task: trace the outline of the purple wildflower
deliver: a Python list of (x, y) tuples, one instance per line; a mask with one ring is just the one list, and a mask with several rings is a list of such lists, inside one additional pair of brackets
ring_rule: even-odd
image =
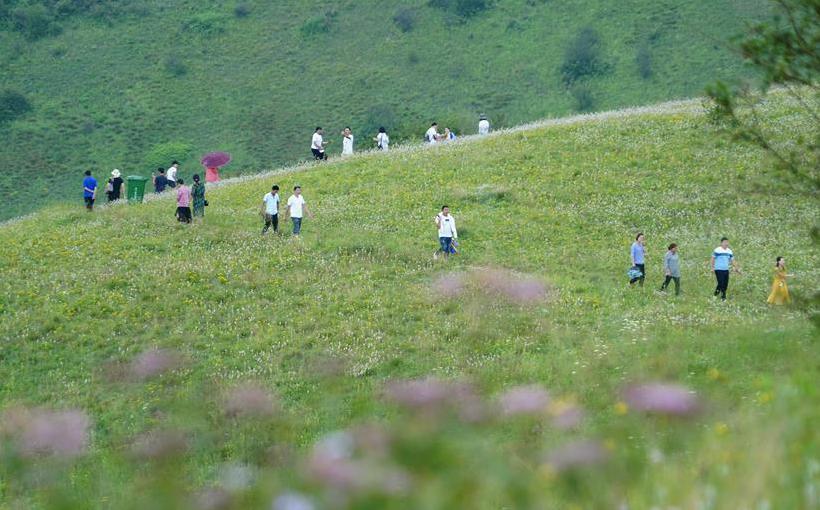
[(646, 412), (678, 416), (686, 416), (696, 413), (700, 408), (700, 403), (696, 393), (683, 386), (674, 384), (658, 383), (648, 383), (650, 384), (635, 385), (628, 387), (624, 392), (624, 401), (633, 409)]
[(234, 388), (226, 395), (224, 407), (227, 415), (232, 416), (268, 416), (274, 413), (275, 405), (274, 400), (266, 390), (257, 384), (247, 383)]
[(162, 374), (178, 367), (181, 361), (179, 354), (174, 351), (163, 349), (152, 348), (138, 355), (132, 362), (130, 366), (130, 371), (134, 378), (138, 380), (145, 380)]
[(549, 466), (556, 471), (560, 472), (582, 467), (592, 466), (602, 463), (608, 459), (609, 455), (608, 451), (601, 442), (593, 440), (578, 440), (559, 447), (548, 454), (546, 461)]
[(550, 398), (548, 392), (539, 386), (535, 385), (528, 385), (526, 386), (519, 386), (509, 389), (499, 397), (499, 401), (503, 414), (508, 416), (532, 414), (539, 414), (545, 412), (550, 402)]

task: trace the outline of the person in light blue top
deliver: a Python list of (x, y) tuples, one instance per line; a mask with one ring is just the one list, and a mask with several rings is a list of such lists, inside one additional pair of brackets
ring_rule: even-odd
[(637, 281), (641, 287), (644, 285), (645, 273), (645, 238), (643, 233), (638, 233), (634, 242), (631, 247), (631, 260), (633, 268), (634, 268), (640, 271), (641, 275), (632, 278), (629, 283), (632, 285)]
[(730, 271), (733, 270), (740, 275), (740, 271), (734, 259), (733, 251), (729, 247), (729, 243), (728, 238), (723, 237), (719, 246), (714, 249), (711, 259), (711, 268), (715, 275), (717, 283), (714, 293), (714, 297), (720, 295), (722, 300), (726, 301), (726, 295), (728, 288)]

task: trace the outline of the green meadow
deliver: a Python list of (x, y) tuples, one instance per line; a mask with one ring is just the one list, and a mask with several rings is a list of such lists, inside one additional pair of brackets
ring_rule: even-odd
[[(812, 317), (820, 261), (808, 233), (819, 220), (816, 200), (776, 176), (768, 159), (756, 149), (726, 140), (710, 122), (699, 99), (618, 112), (562, 119), (434, 147), (411, 146), (240, 178), (208, 189), (205, 222), (189, 226), (175, 223), (173, 196), (153, 196), (143, 205), (114, 204), (86, 214), (79, 199), (0, 226), (0, 404), (6, 410), (0, 424), (0, 508), (630, 508), (814, 508), (818, 503), (818, 348)], [(284, 200), (298, 183), (316, 217), (304, 220), (302, 236), (261, 236), (260, 203), (272, 183), (281, 186)], [(87, 443), (69, 457), (30, 430), (24, 409), (79, 409), (87, 420)], [(715, 301), (708, 257), (722, 235), (729, 237), (743, 273), (732, 278), (727, 302)], [(629, 397), (627, 387), (651, 381), (679, 385), (696, 404), (682, 411), (658, 409)], [(763, 107), (767, 124), (787, 134), (808, 132), (812, 121), (784, 95), (772, 95)], [(445, 202), (458, 220), (461, 253), (447, 260), (432, 260), (437, 241), (432, 219)], [(680, 245), (683, 295), (660, 294), (663, 254), (670, 241)], [(765, 304), (777, 255), (787, 258), (793, 304), (779, 308)], [(629, 247), (637, 230), (647, 234), (647, 279), (645, 288), (628, 287)], [(520, 385), (537, 385), (521, 391), (535, 409), (513, 413), (507, 391)], [(390, 384), (430, 377), (404, 394)], [(238, 396), (229, 389), (249, 383), (256, 389)], [(446, 384), (470, 384), (469, 392)]]
[(225, 150), (235, 157), (226, 175), (248, 174), (308, 159), (310, 134), (321, 124), (332, 140), (331, 153), (341, 152), (339, 132), (347, 124), (353, 128), (360, 149), (369, 148), (378, 126), (386, 126), (394, 140), (418, 141), (433, 119), (461, 134), (475, 133), (479, 113), (486, 113), (497, 128), (539, 119), (696, 96), (714, 79), (750, 77), (729, 45), (730, 37), (743, 31), (747, 23), (765, 18), (770, 10), (766, 0), (688, 1), (518, 0), (306, 1), (138, 0), (115, 2), (108, 0), (11, 0), (0, 3), (0, 180), (1, 220), (32, 212), (49, 203), (74, 201), (83, 170), (89, 169), (106, 178), (114, 167), (141, 176), (178, 158), (187, 177), (199, 169), (199, 156), (211, 150)]

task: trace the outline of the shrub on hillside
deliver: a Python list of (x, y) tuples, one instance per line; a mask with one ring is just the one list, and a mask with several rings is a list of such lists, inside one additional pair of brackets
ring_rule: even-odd
[(329, 32), (337, 15), (336, 10), (328, 10), (323, 15), (314, 17), (307, 20), (300, 28), (300, 32), (303, 37), (308, 38)]
[(405, 33), (412, 31), (415, 25), (416, 19), (416, 11), (409, 8), (402, 8), (397, 11), (393, 18), (393, 21), (400, 30)]
[(438, 8), (455, 15), (462, 19), (466, 19), (474, 16), (492, 7), (492, 0), (429, 0), (429, 5)]
[(193, 16), (184, 23), (182, 27), (184, 31), (206, 35), (214, 35), (223, 33), (226, 29), (227, 16), (223, 13), (212, 11), (206, 11)]
[(187, 67), (184, 63), (179, 57), (175, 55), (170, 55), (165, 61), (165, 70), (170, 74), (175, 77), (181, 77), (187, 73)]
[(0, 95), (0, 124), (12, 121), (30, 111), (32, 107), (30, 103), (23, 94), (12, 90), (5, 90)]
[(595, 106), (595, 99), (589, 86), (585, 84), (577, 84), (572, 88), (571, 93), (576, 102), (576, 110), (580, 112), (588, 112), (593, 110)]
[(152, 147), (146, 155), (145, 162), (149, 168), (154, 169), (160, 167), (167, 168), (173, 160), (177, 160), (181, 161), (187, 158), (191, 155), (193, 148), (188, 142), (173, 141), (158, 144)]
[(244, 18), (250, 15), (251, 9), (249, 5), (245, 3), (239, 3), (234, 8), (234, 15), (238, 18)]
[(600, 35), (594, 29), (587, 27), (582, 29), (566, 49), (561, 71), (563, 81), (568, 86), (577, 81), (586, 78), (604, 74), (609, 71), (609, 67), (605, 62), (602, 55)]
[(12, 25), (15, 30), (21, 33), (29, 40), (36, 40), (48, 36), (57, 34), (62, 30), (56, 23), (53, 14), (44, 5), (38, 4), (32, 4), (18, 7), (12, 10), (10, 16)]
[(650, 50), (647, 45), (643, 45), (638, 48), (636, 55), (636, 61), (638, 68), (639, 74), (643, 80), (649, 79), (652, 75), (652, 62)]

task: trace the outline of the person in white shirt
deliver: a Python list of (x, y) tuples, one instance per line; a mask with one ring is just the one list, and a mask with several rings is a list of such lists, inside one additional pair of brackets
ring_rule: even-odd
[(341, 134), (343, 138), (342, 143), (342, 155), (344, 156), (353, 154), (353, 150), (354, 138), (350, 127), (345, 127)]
[(301, 223), (303, 218), (303, 214), (306, 213), (311, 218), (313, 218), (313, 214), (309, 210), (305, 200), (301, 193), (301, 186), (295, 186), (293, 190), (293, 194), (287, 201), (286, 215), (290, 217), (293, 223), (293, 235), (299, 235), (301, 231)]
[(478, 135), (485, 135), (489, 134), (490, 130), (490, 124), (485, 114), (481, 114), (478, 126)]
[(430, 144), (435, 144), (439, 141), (440, 137), (437, 131), (437, 123), (433, 122), (431, 126), (425, 134), (425, 141)]
[(378, 149), (384, 151), (389, 151), (389, 138), (384, 127), (380, 127), (377, 136), (373, 139), (377, 144)]
[(323, 139), (323, 130), (321, 127), (317, 127), (312, 137), (311, 147), (311, 151), (315, 160), (326, 160), (327, 158), (325, 151), (325, 146), (330, 142), (325, 142)]
[[(458, 236), (454, 217), (450, 213), (448, 205), (443, 205), (440, 213), (435, 218), (435, 223), (437, 227), (440, 244), (440, 251), (444, 253), (446, 259), (451, 253), (455, 253), (453, 246), (453, 242)], [(434, 258), (438, 258), (438, 251), (434, 254)]]
[(167, 186), (171, 188), (175, 188), (177, 183), (177, 175), (179, 163), (178, 161), (174, 160), (171, 166), (167, 169), (166, 174), (167, 182)]
[(262, 205), (261, 213), (265, 222), (262, 232), (263, 235), (267, 233), (268, 229), (273, 225), (273, 232), (277, 234), (279, 233), (278, 226), (278, 213), (280, 200), (279, 193), (279, 185), (273, 185), (271, 191), (264, 195)]

